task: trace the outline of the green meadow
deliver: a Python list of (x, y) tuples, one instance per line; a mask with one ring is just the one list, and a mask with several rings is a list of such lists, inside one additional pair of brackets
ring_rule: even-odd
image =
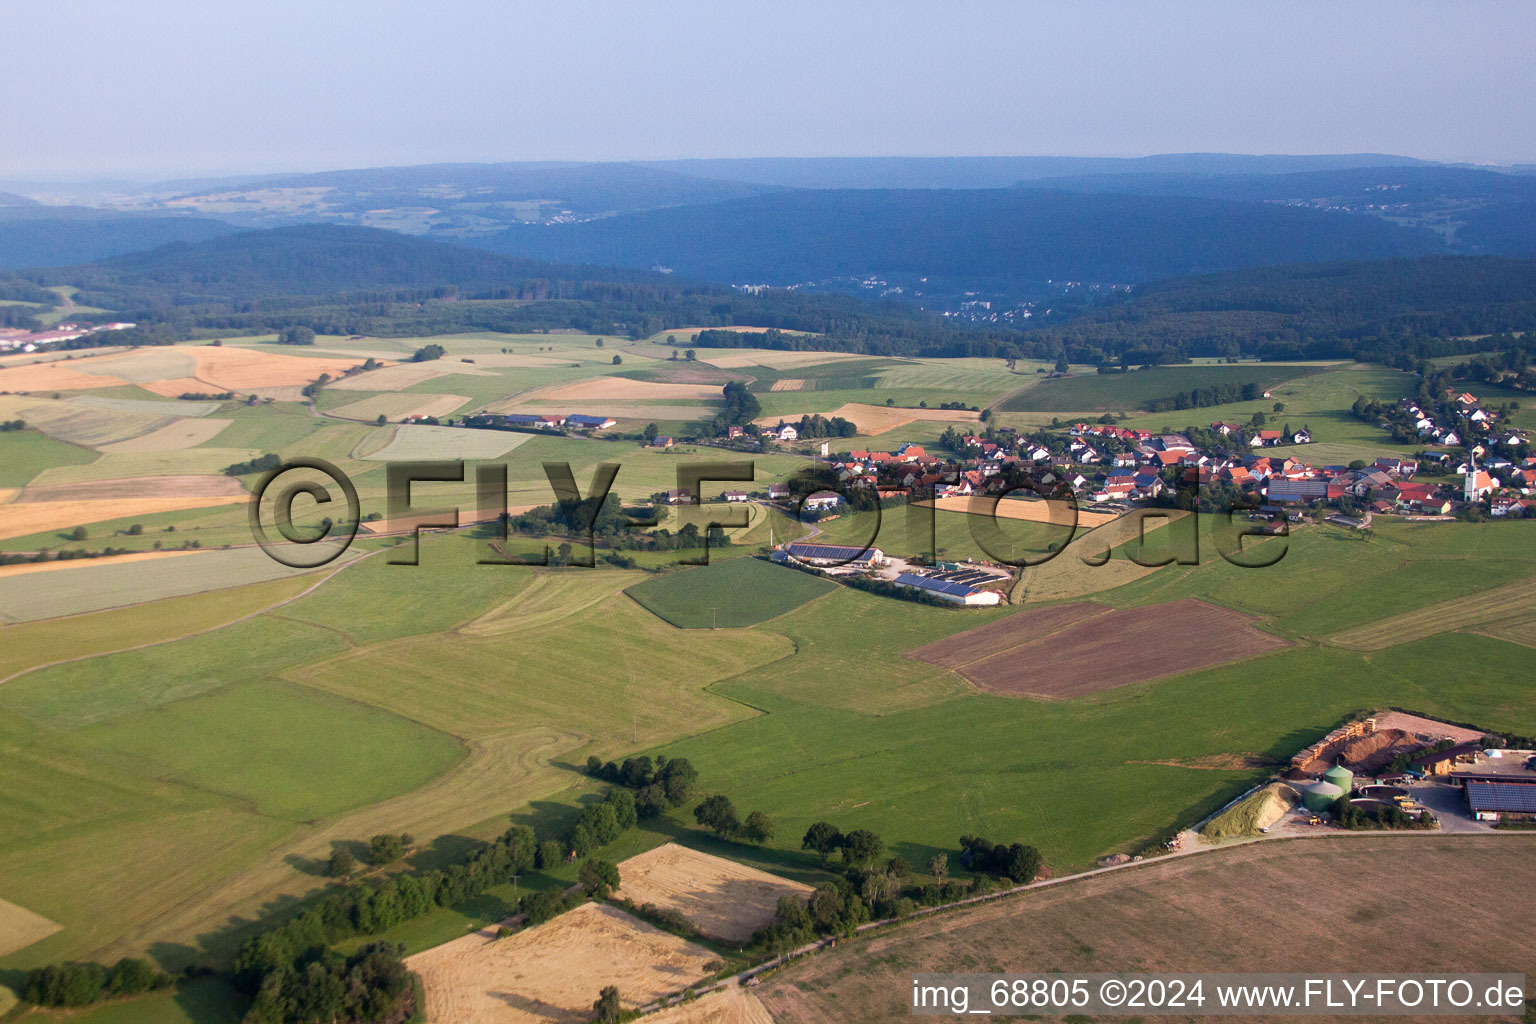
[(1104, 411), (1132, 411), (1154, 401), (1173, 397), (1183, 391), (1226, 384), (1258, 383), (1264, 389), (1319, 371), (1320, 367), (1307, 365), (1246, 363), (1231, 365), (1186, 365), (1149, 367), (1124, 373), (1103, 374), (1087, 373), (1042, 381), (1002, 404), (1000, 410), (1006, 412), (1036, 411), (1051, 412)]
[(626, 593), (653, 613), (676, 626), (689, 629), (751, 626), (780, 616), (836, 588), (830, 581), (753, 558), (739, 558), (675, 572), (630, 587)]
[[(633, 569), (487, 566), (492, 529), (423, 535), (417, 566), (392, 564), (416, 542), (365, 537), (328, 575), (277, 575), (252, 548), (6, 578), (0, 609), (58, 616), (104, 599), (131, 607), (0, 627), (0, 677), (79, 654), (82, 660), (20, 674), (0, 687), (0, 895), (63, 925), (61, 932), (0, 959), (0, 983), (43, 961), (147, 952), (167, 967), (223, 962), (258, 923), (324, 891), (317, 867), (332, 851), (385, 831), (414, 833), (413, 867), (439, 865), (516, 818), (555, 836), (599, 787), (578, 768), (586, 758), (660, 752), (692, 759), (704, 789), (774, 818), (777, 837), (761, 849), (715, 841), (692, 828), (687, 808), (628, 834), (606, 854), (615, 859), (675, 839), (806, 880), (819, 875), (797, 840), (812, 820), (881, 832), (892, 851), (920, 864), (967, 833), (1036, 844), (1057, 872), (1145, 846), (1222, 804), (1294, 753), (1359, 708), (1392, 705), (1526, 734), (1536, 732), (1536, 701), (1522, 672), (1530, 647), (1465, 631), (1363, 653), (1329, 643), (1336, 632), (1532, 576), (1536, 523), (1381, 523), (1368, 535), (1319, 524), (1249, 549), (1286, 555), (1270, 568), (1244, 570), (1219, 558), (1214, 516), (1166, 526), (1137, 543), (1128, 528), (1080, 534), (1058, 559), (1026, 572), (1012, 599), (1035, 603), (1084, 597), (1126, 609), (1194, 597), (1249, 614), (1292, 646), (1257, 658), (1053, 702), (984, 694), (956, 673), (906, 656), (913, 648), (1020, 611), (937, 607), (880, 598), (748, 556), (812, 528), (752, 504), (749, 523), (703, 567), (678, 565), (701, 551), (632, 551)], [(1315, 432), (1302, 457), (1325, 463), (1393, 451), (1380, 430), (1347, 415), (1355, 396), (1397, 398), (1413, 378), (1374, 366), (1207, 364), (1043, 380), (1032, 362), (862, 358), (727, 372), (753, 381), (767, 415), (831, 410), (845, 402), (1001, 404), (1003, 424), (1138, 407), (1195, 386), (1256, 381), (1276, 392), (1266, 400), (1126, 419), (1149, 430), (1268, 416)], [(30, 431), (0, 435), (0, 487), (183, 471), (218, 474), (237, 452), (322, 456), (353, 476), (366, 514), (386, 514), (387, 467), (373, 457), (400, 438), (397, 427), (331, 420), (298, 403), (226, 404), (209, 415), (232, 422), (204, 444), (177, 452), (101, 454)], [(313, 350), (273, 345), (269, 337), (225, 341), (284, 354), (406, 358), (421, 344), (443, 343), (457, 372), (403, 389), (493, 403), (601, 373), (670, 380), (673, 346), (590, 335), (473, 335), (436, 339), (318, 338)], [(585, 494), (600, 463), (620, 464), (613, 489), (628, 506), (679, 485), (679, 467), (745, 458), (700, 444), (662, 452), (630, 442), (521, 435), (506, 464), (509, 506), (551, 503), (544, 463), (567, 463)], [(244, 503), (92, 523), (83, 542), (58, 529), (0, 542), (0, 550), (243, 546), (251, 541)], [(977, 543), (977, 516), (897, 509), (818, 522), (817, 539), (958, 560), (1006, 553)], [(95, 1024), (234, 1019), (239, 1003), (213, 982), (71, 1016)], [(474, 904), (435, 911), (391, 935), (417, 950), (503, 916), (513, 894), (498, 888)], [(990, 544), (1034, 559), (1068, 544), (1064, 528), (1004, 519)], [(755, 481), (706, 483), (706, 499), (732, 487), (759, 491), (806, 465), (801, 455), (754, 456)], [(415, 485), (416, 505), (475, 505), (473, 467), (464, 481)], [(917, 423), (856, 446), (936, 442), (944, 423)], [(1126, 557), (1176, 554), (1194, 529), (1201, 564), (1143, 568)], [(669, 531), (726, 509), (665, 509)], [(384, 392), (322, 391), (321, 411)], [(561, 539), (514, 535), (508, 547), (525, 555)], [(146, 413), (96, 406), (107, 429)], [(1114, 551), (1105, 568), (1080, 561), (1100, 547)], [(804, 380), (800, 391), (769, 391), (776, 380)], [(559, 870), (526, 885), (569, 882)], [(1165, 658), (1155, 644), (1134, 657)]]

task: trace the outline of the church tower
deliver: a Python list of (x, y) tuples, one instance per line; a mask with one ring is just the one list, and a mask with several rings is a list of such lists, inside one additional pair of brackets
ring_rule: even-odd
[(1464, 483), (1464, 501), (1469, 504), (1477, 503), (1478, 497), (1477, 477), (1478, 473), (1476, 465), (1475, 455), (1469, 451), (1469, 458), (1468, 469)]

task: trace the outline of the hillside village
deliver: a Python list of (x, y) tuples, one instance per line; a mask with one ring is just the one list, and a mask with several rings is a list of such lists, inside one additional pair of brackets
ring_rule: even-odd
[(980, 434), (946, 434), (943, 454), (929, 451), (919, 444), (903, 444), (893, 451), (854, 450), (832, 457), (829, 464), (845, 487), (873, 489), (880, 499), (904, 500), (911, 495), (962, 496), (1007, 491), (1027, 477), (1048, 486), (1065, 483), (1086, 503), (1123, 509), (1134, 503), (1170, 503), (1180, 485), (1198, 485), (1203, 503), (1315, 509), (1327, 513), (1444, 517), (1459, 515), (1536, 516), (1536, 456), (1529, 455), (1530, 441), (1521, 431), (1498, 428), (1499, 414), (1480, 405), (1472, 394), (1446, 396), (1466, 426), (1445, 425), (1409, 398), (1392, 408), (1392, 415), (1410, 423), (1424, 447), (1411, 458), (1392, 456), (1346, 465), (1315, 465), (1292, 452), (1266, 454), (1265, 449), (1311, 443), (1309, 430), (1285, 431), (1222, 422), (1162, 435), (1107, 423), (1075, 423), (1063, 430), (1023, 433), (1007, 428), (991, 428)]

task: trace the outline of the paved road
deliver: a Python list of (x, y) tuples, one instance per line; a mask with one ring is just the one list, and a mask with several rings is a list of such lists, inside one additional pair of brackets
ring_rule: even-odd
[(1478, 833), (1485, 834), (1499, 832), (1489, 825), (1472, 819), (1460, 787), (1437, 782), (1424, 782), (1407, 787), (1413, 798), (1431, 810), (1439, 820), (1441, 833)]

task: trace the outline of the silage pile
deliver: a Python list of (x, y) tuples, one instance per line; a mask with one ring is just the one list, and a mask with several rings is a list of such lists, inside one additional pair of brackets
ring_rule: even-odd
[(1214, 843), (1230, 838), (1258, 835), (1261, 830), (1274, 824), (1299, 802), (1299, 794), (1291, 786), (1275, 781), (1224, 811), (1208, 823), (1201, 831), (1202, 837)]

